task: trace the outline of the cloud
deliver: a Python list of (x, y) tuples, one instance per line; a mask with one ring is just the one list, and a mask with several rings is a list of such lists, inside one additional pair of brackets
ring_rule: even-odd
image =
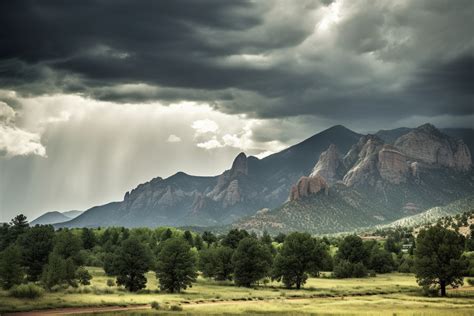
[(0, 156), (8, 158), (16, 156), (38, 155), (39, 156), (46, 157), (46, 148), (41, 144), (40, 135), (35, 133), (29, 132), (20, 128), (15, 125), (16, 112), (4, 102), (0, 102)]
[(206, 119), (202, 120), (198, 120), (193, 122), (191, 126), (196, 132), (197, 135), (209, 133), (215, 133), (218, 131), (219, 127), (217, 123), (209, 119)]
[(172, 143), (177, 143), (182, 141), (181, 138), (173, 134), (170, 134), (167, 139), (167, 142)]
[(22, 130), (15, 127), (9, 126), (4, 126), (0, 125), (0, 151), (5, 157), (10, 158), (14, 156), (19, 156), (36, 155), (46, 157), (46, 151), (45, 147), (41, 144), (39, 135)]
[(215, 136), (213, 136), (213, 138), (204, 142), (197, 143), (196, 146), (200, 148), (203, 148), (208, 150), (217, 148), (221, 148), (225, 146), (219, 142)]
[[(190, 4), (181, 0), (162, 2), (145, 1), (99, 2), (82, 1), (72, 6), (59, 1), (35, 3), (20, 0), (1, 3), (0, 17), (8, 27), (0, 29), (3, 46), (0, 52), (1, 86), (28, 95), (59, 93), (77, 93), (94, 99), (125, 103), (149, 103), (172, 104), (186, 100), (206, 103), (223, 113), (248, 115), (253, 118), (265, 119), (310, 116), (330, 120), (378, 120), (380, 127), (393, 120), (402, 120), (411, 116), (428, 116), (474, 114), (472, 103), (473, 92), (468, 83), (472, 81), (474, 48), (472, 38), (474, 1), (449, 2), (438, 0), (400, 1), (383, 0), (376, 3), (367, 0), (303, 1), (225, 1), (206, 0)], [(19, 20), (29, 20), (30, 24), (17, 27)], [(48, 38), (47, 44), (37, 45), (37, 39)]]

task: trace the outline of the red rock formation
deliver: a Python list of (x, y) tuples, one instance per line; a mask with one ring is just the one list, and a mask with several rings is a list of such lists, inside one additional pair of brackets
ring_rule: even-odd
[(328, 192), (328, 187), (327, 183), (323, 177), (318, 175), (311, 177), (306, 177), (304, 176), (300, 178), (296, 185), (293, 186), (290, 193), (290, 201), (301, 199), (302, 197), (306, 197), (310, 195), (318, 193), (324, 190), (325, 194), (329, 193)]

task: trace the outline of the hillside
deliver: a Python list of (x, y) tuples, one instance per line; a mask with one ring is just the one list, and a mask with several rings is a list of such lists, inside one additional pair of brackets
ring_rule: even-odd
[(391, 227), (413, 227), (425, 224), (433, 223), (440, 219), (444, 217), (449, 217), (457, 215), (470, 210), (474, 210), (474, 195), (453, 202), (443, 206), (437, 206), (429, 209), (421, 213), (414, 215), (405, 217), (383, 226), (380, 228)]

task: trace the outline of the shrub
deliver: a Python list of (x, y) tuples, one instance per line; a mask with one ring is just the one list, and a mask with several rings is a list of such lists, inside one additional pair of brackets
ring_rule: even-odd
[(112, 287), (116, 285), (115, 280), (111, 279), (109, 279), (106, 281), (106, 285), (109, 287)]
[(152, 301), (154, 302), (151, 302), (151, 308), (157, 310), (161, 309), (160, 308), (160, 304), (156, 301)]
[(474, 279), (467, 279), (467, 283), (471, 286), (474, 286)]
[(23, 298), (34, 299), (38, 298), (42, 296), (44, 291), (42, 288), (32, 283), (27, 283), (29, 284), (23, 284), (15, 286), (9, 292), (11, 296), (18, 298)]
[(352, 263), (346, 260), (339, 260), (339, 262), (335, 265), (333, 273), (333, 277), (338, 278), (349, 278), (353, 277), (356, 278), (367, 277), (368, 271), (367, 273), (367, 269), (362, 262), (354, 263)]
[(358, 263), (353, 264), (352, 272), (352, 276), (357, 278), (366, 277), (367, 277), (367, 270), (363, 263), (360, 262)]
[(178, 305), (171, 305), (170, 307), (170, 311), (181, 311), (183, 310), (182, 306)]
[(350, 262), (345, 260), (340, 260), (334, 267), (333, 276), (336, 278), (350, 278), (352, 274), (352, 266)]
[(376, 277), (376, 272), (373, 270), (369, 270), (368, 273), (369, 277)]
[(92, 277), (86, 268), (82, 267), (79, 267), (76, 272), (76, 277), (81, 285), (89, 285), (91, 284), (90, 281), (92, 278)]

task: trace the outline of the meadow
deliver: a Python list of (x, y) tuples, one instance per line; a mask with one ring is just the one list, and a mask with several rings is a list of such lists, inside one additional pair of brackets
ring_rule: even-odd
[[(324, 277), (309, 279), (302, 290), (285, 289), (279, 283), (271, 282), (252, 288), (237, 287), (230, 282), (219, 282), (199, 277), (194, 286), (178, 294), (172, 294), (159, 292), (154, 273), (147, 273), (147, 288), (137, 293), (130, 293), (117, 286), (108, 286), (107, 282), (110, 278), (99, 268), (87, 268), (93, 276), (91, 285), (64, 289), (52, 293), (46, 292), (43, 297), (35, 300), (12, 298), (4, 291), (0, 291), (0, 313), (50, 309), (67, 307), (132, 306), (143, 305), (143, 309), (120, 313), (125, 315), (174, 314), (212, 314), (217, 315), (246, 314), (264, 314), (287, 315), (306, 314), (329, 315), (378, 315), (382, 314), (399, 315), (474, 315), (474, 288), (466, 285), (458, 289), (449, 291), (446, 298), (422, 296), (413, 274), (392, 273), (379, 275), (375, 277), (355, 279), (332, 279)], [(160, 304), (161, 310), (156, 310), (149, 307), (152, 302)], [(177, 307), (183, 311), (168, 311), (172, 307)]]

